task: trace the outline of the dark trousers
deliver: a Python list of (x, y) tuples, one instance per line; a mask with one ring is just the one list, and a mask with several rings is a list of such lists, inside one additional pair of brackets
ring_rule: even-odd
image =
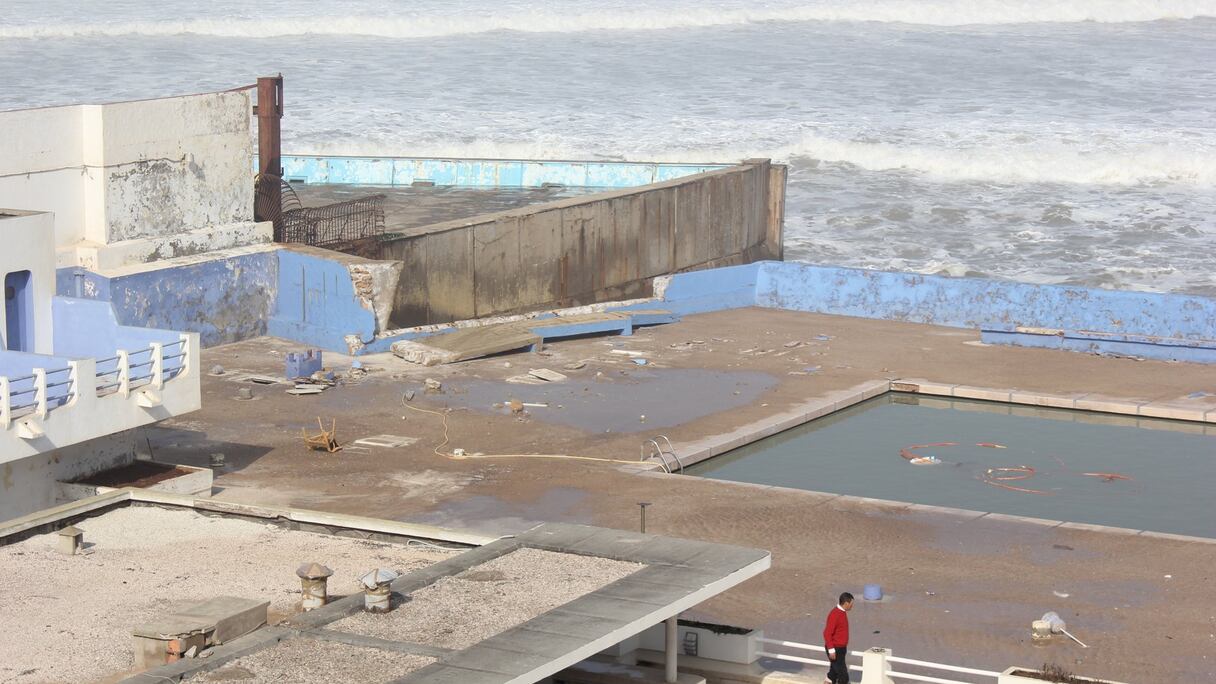
[(836, 650), (836, 660), (829, 659), (831, 663), (827, 677), (834, 684), (849, 684), (850, 681), (846, 658), (848, 651), (847, 645), (843, 645)]

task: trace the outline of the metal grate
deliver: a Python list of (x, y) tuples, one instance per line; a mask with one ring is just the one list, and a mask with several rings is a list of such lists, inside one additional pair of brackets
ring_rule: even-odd
[(303, 207), (295, 192), (287, 182), (277, 177), (265, 175), (258, 178), (256, 201), (257, 214), (264, 220), (274, 221), (274, 235), (277, 242), (305, 244), (375, 258), (380, 256), (380, 244), (384, 231), (384, 194), (376, 194), (317, 207)]

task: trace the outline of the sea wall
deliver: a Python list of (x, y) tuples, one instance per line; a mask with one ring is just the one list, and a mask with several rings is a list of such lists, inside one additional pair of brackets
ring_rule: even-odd
[(749, 160), (739, 165), (631, 189), (570, 199), (436, 225), (388, 238), (382, 258), (404, 262), (389, 323), (399, 328), (649, 295), (651, 279), (665, 274), (780, 258), (786, 168), (763, 160)]

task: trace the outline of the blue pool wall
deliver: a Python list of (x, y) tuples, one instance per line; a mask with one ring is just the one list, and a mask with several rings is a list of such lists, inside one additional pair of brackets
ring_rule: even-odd
[[(607, 308), (617, 310), (662, 308), (684, 315), (753, 306), (874, 319), (911, 322), (979, 330), (987, 341), (1113, 354), (1128, 354), (1155, 359), (1216, 363), (1216, 300), (1205, 297), (1054, 286), (857, 269), (784, 262), (758, 263), (671, 275), (660, 299)], [(111, 301), (119, 324), (199, 332), (205, 347), (268, 334), (332, 351), (361, 354), (387, 351), (393, 341), (422, 337), (447, 328), (436, 326), (377, 334), (374, 317), (355, 294), (344, 255), (326, 256), (283, 248), (107, 278), (75, 267), (58, 271), (58, 294)], [(1056, 333), (1019, 332), (1025, 328), (1046, 328)]]
[(391, 186), (408, 186), (418, 182), (432, 183), (437, 186), (473, 187), (537, 188), (547, 185), (560, 185), (569, 187), (624, 188), (641, 186), (728, 167), (723, 164), (696, 164), (649, 162), (471, 159), (404, 157), (356, 157), (296, 155), (282, 157), (283, 178), (294, 183), (349, 184)]

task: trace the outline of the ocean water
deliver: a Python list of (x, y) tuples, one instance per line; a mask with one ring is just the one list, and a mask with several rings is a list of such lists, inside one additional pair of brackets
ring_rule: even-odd
[(292, 153), (377, 154), (697, 161), (729, 161), (764, 155), (788, 163), (787, 259), (861, 267), (1147, 290), (1216, 293), (1216, 0), (817, 0), (517, 1), (293, 0), (186, 2), (182, 0), (4, 0), (0, 21), (0, 109), (149, 97), (231, 87), (280, 70), (286, 76), (285, 150)]

